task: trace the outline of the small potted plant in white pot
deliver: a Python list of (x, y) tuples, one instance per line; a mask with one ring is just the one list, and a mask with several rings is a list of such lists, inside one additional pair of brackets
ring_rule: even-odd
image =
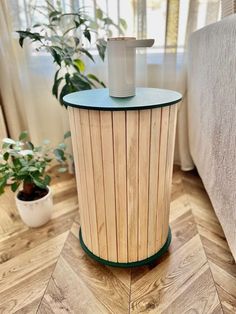
[[(4, 138), (1, 150), (0, 151), (0, 194), (4, 193), (4, 190), (7, 185), (10, 185), (12, 190), (15, 194), (16, 205), (18, 209), (20, 216), (24, 223), (30, 227), (38, 227), (48, 222), (51, 217), (53, 205), (51, 188), (49, 186), (51, 178), (46, 171), (48, 166), (55, 160), (59, 162), (62, 166), (58, 169), (61, 173), (67, 171), (66, 162), (68, 157), (71, 158), (70, 154), (66, 153), (66, 145), (64, 142), (59, 144), (56, 148), (51, 148), (49, 140), (45, 140), (41, 146), (35, 147), (28, 139), (28, 135), (27, 131), (23, 131), (17, 141), (10, 138)], [(64, 140), (71, 135), (68, 131), (64, 136)]]

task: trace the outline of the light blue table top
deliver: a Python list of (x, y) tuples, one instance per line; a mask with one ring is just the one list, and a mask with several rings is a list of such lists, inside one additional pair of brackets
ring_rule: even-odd
[(137, 87), (136, 90), (136, 95), (131, 97), (121, 98), (109, 97), (109, 88), (94, 89), (76, 92), (67, 95), (63, 97), (63, 101), (65, 105), (74, 107), (87, 109), (106, 110), (110, 111), (117, 110), (134, 110), (149, 109), (157, 107), (162, 107), (172, 105), (178, 103), (182, 99), (182, 95), (175, 91), (165, 89), (149, 88), (145, 88)]

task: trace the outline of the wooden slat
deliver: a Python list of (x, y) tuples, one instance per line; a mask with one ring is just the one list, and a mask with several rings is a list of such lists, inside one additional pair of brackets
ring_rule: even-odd
[(174, 105), (169, 108), (168, 136), (167, 141), (166, 166), (165, 177), (164, 182), (165, 186), (164, 199), (165, 204), (164, 209), (165, 207), (165, 212), (163, 216), (163, 220), (162, 225), (163, 223), (162, 236), (161, 243), (164, 243), (167, 237), (168, 233), (168, 228), (167, 228), (169, 220), (169, 214), (171, 195), (171, 187), (173, 168), (174, 153), (175, 135), (176, 131), (177, 105)]
[(99, 248), (99, 255), (101, 258), (108, 259), (107, 248), (107, 232), (105, 206), (104, 184), (103, 167), (102, 153), (101, 146), (102, 148), (101, 138), (101, 134), (100, 115), (99, 111), (91, 110), (90, 109), (89, 114), (90, 126), (92, 150), (92, 155), (94, 168), (93, 169), (94, 177), (95, 197), (96, 201), (97, 221), (98, 236)]
[(139, 240), (139, 246), (138, 259), (141, 260), (147, 258), (148, 254), (148, 214), (149, 192), (149, 174), (150, 170), (149, 166), (150, 158), (150, 126), (151, 110), (140, 110), (139, 127), (139, 191), (138, 195), (139, 209), (139, 224), (138, 228)]
[(117, 243), (116, 220), (116, 215), (115, 192), (115, 184), (114, 167), (113, 144), (113, 132), (112, 117), (111, 112), (105, 111), (101, 111), (100, 114), (101, 123), (102, 153), (103, 160), (104, 182), (105, 197), (106, 215), (106, 219), (108, 228), (107, 229), (108, 256), (109, 260), (117, 261)]
[(114, 157), (115, 177), (116, 183), (115, 187), (116, 199), (117, 228), (117, 238), (118, 246), (117, 244), (118, 252), (118, 262), (128, 262), (127, 251), (128, 247), (127, 220), (127, 209), (126, 186), (126, 177), (127, 179), (126, 170), (126, 115), (124, 111), (118, 111), (113, 113), (113, 129), (114, 151)]
[(86, 245), (91, 249), (92, 249), (91, 235), (90, 230), (90, 222), (88, 210), (87, 190), (85, 182), (86, 182), (85, 168), (85, 164), (83, 150), (82, 134), (80, 122), (80, 110), (75, 109), (73, 108), (69, 108), (69, 114), (72, 136), (72, 144), (73, 150), (75, 154), (75, 166), (77, 186), (78, 193), (79, 203), (81, 210), (81, 223), (83, 239)]
[(150, 139), (150, 164), (149, 187), (149, 217), (148, 222), (149, 226), (148, 231), (148, 255), (150, 256), (156, 253), (156, 248), (155, 243), (157, 228), (157, 205), (158, 175), (159, 153), (160, 132), (161, 114), (161, 109), (153, 109), (151, 112), (151, 116)]
[[(168, 135), (169, 123), (169, 107), (164, 107), (160, 110), (162, 111), (161, 118), (161, 129), (160, 140), (159, 165), (158, 188), (157, 193), (158, 197), (157, 208), (158, 208), (157, 217), (157, 232), (155, 241), (156, 245), (156, 250), (162, 247), (167, 238), (163, 239), (163, 233), (167, 234), (168, 230), (168, 221), (166, 221), (165, 216), (169, 216), (169, 208), (166, 208), (165, 193), (165, 184), (166, 184), (165, 180), (167, 165), (166, 166), (167, 146)], [(164, 226), (164, 220), (167, 223)]]
[(127, 183), (128, 221), (128, 258), (129, 262), (138, 261), (138, 210), (139, 212), (138, 203), (138, 194), (139, 190), (138, 187), (139, 183), (138, 174), (138, 160), (139, 144), (138, 146), (139, 131), (138, 127), (139, 123), (139, 112), (135, 111), (127, 111), (126, 115), (127, 121), (127, 172), (128, 174), (127, 179)]
[[(95, 198), (94, 179), (94, 169), (97, 165), (93, 163), (92, 154), (92, 150), (90, 130), (89, 114), (89, 110), (80, 110), (80, 116), (81, 134), (83, 146), (84, 163), (85, 169), (84, 168), (86, 181), (82, 182), (86, 187), (87, 191), (88, 209), (89, 213), (90, 225), (91, 238), (92, 246), (92, 250), (95, 255), (99, 256), (98, 235), (97, 221), (96, 204)], [(78, 170), (81, 171), (81, 166)]]

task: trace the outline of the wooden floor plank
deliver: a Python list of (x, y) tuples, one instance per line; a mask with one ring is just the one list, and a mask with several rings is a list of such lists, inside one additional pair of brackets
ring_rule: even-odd
[(85, 283), (89, 290), (93, 292), (94, 296), (106, 307), (108, 311), (115, 311), (118, 313), (127, 313), (129, 305), (129, 290), (127, 286), (121, 281), (106, 267), (96, 262), (91, 259), (85, 254), (81, 248), (77, 239), (73, 234), (69, 234), (66, 244), (61, 255), (67, 262), (76, 274)]
[(226, 291), (220, 286), (216, 284), (217, 289), (218, 293), (221, 303), (223, 311), (226, 314), (236, 313), (236, 297), (233, 296)]
[(185, 244), (172, 255), (167, 258), (164, 263), (159, 264), (156, 268), (153, 269), (138, 281), (134, 283), (131, 288), (131, 308), (133, 313), (138, 313), (146, 311), (151, 307), (154, 314), (154, 308), (157, 313), (160, 312), (176, 299), (181, 293), (185, 286), (185, 284), (193, 275), (199, 271), (207, 261), (204, 253), (199, 235), (197, 235)]
[(1, 265), (0, 270), (0, 283), (1, 281), (0, 289), (0, 293), (12, 287), (16, 284), (30, 277), (38, 272), (43, 268), (55, 264), (59, 255), (61, 251), (66, 238), (68, 234), (67, 231), (39, 245), (35, 248), (29, 250), (7, 261)]
[(236, 278), (236, 265), (233, 259), (231, 254), (227, 248), (225, 249), (206, 238), (201, 236), (201, 238), (208, 260), (220, 267), (221, 269), (225, 271), (230, 275)]
[(208, 267), (207, 262), (198, 273), (199, 277), (189, 285), (186, 288), (180, 296), (173, 302), (162, 312), (163, 314), (184, 313), (223, 313), (222, 310), (217, 293), (209, 266)]
[(75, 215), (75, 210), (63, 215), (55, 219), (50, 220), (46, 225), (40, 228), (33, 229), (29, 228), (19, 234), (16, 234), (9, 238), (1, 242), (0, 249), (0, 264), (25, 252), (36, 247), (41, 244), (48, 241), (53, 238), (67, 231), (71, 226), (73, 222)]
[[(61, 256), (60, 258), (52, 278), (50, 281), (47, 291), (39, 308), (38, 313), (101, 313), (107, 313), (106, 307), (96, 300), (96, 296), (88, 289), (87, 285), (83, 281), (80, 276), (77, 276), (65, 259)], [(66, 281), (64, 273), (67, 276)]]
[(213, 263), (214, 262), (209, 261), (209, 263), (212, 273), (215, 283), (219, 286), (232, 297), (236, 298), (236, 277), (234, 277), (220, 267)]
[(171, 245), (168, 252), (172, 253), (176, 250), (182, 246), (195, 236), (198, 234), (198, 233), (194, 218), (191, 210), (189, 210), (179, 217), (174, 221), (170, 224), (172, 236), (172, 240)]
[(0, 295), (0, 313), (14, 313), (18, 311), (23, 313), (27, 312), (32, 313), (34, 312), (32, 307), (36, 308), (38, 307), (52, 273), (55, 267), (55, 261), (53, 264), (47, 267), (42, 269), (35, 274), (27, 278), (19, 283), (17, 283), (4, 291)]

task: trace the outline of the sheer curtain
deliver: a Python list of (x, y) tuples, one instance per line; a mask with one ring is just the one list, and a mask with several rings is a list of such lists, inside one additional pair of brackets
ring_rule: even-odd
[[(137, 86), (143, 86), (174, 89), (180, 91), (183, 95), (183, 100), (179, 107), (177, 127), (175, 162), (180, 164), (183, 170), (193, 169), (193, 165), (188, 148), (186, 88), (186, 55), (185, 55), (188, 38), (193, 31), (219, 19), (220, 15), (220, 0), (116, 0), (112, 1), (102, 0), (61, 0), (62, 5), (65, 10), (69, 11), (71, 7), (75, 10), (84, 5), (88, 11), (93, 15), (95, 6), (99, 6), (116, 22), (120, 16), (128, 22), (127, 36), (155, 38), (155, 46), (145, 51), (141, 49), (137, 52)], [(45, 0), (1, 0), (0, 5), (1, 13), (0, 24), (1, 46), (5, 47), (0, 52), (2, 64), (0, 69), (1, 83), (0, 88), (3, 100), (4, 109), (11, 136), (15, 136), (20, 129), (28, 129), (34, 142), (40, 141), (44, 138), (50, 138), (53, 142), (61, 139), (63, 132), (69, 128), (66, 110), (60, 106), (56, 99), (51, 94), (51, 88), (55, 69), (50, 56), (35, 53), (30, 46), (25, 49), (20, 49), (13, 31), (29, 26), (34, 20), (35, 16), (28, 8), (27, 4), (44, 4)], [(86, 60), (87, 71), (96, 74), (107, 84), (106, 60), (102, 63), (95, 55), (96, 63)], [(11, 84), (6, 84), (5, 77)], [(6, 24), (4, 29), (1, 24)], [(8, 58), (15, 61), (12, 63)]]

